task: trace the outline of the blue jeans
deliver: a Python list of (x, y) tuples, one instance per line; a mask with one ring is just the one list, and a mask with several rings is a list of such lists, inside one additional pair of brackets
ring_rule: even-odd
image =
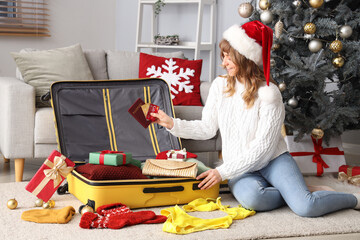
[(357, 198), (352, 194), (329, 191), (322, 191), (310, 192), (306, 185), (302, 174), (292, 156), (287, 151), (271, 161), (267, 166), (260, 170), (255, 172), (247, 173), (233, 179), (229, 180), (229, 186), (232, 193), (239, 203), (246, 208), (258, 211), (269, 211), (283, 206), (288, 205), (293, 212), (300, 216), (307, 217), (316, 217), (342, 209), (353, 208), (357, 205)]

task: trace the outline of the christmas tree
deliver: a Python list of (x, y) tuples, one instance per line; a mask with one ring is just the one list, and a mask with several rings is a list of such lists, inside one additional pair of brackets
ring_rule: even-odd
[(271, 56), (272, 77), (278, 82), (284, 101), (286, 112), (285, 126), (287, 130), (293, 132), (296, 136), (295, 140), (299, 140), (306, 134), (311, 134), (317, 138), (323, 138), (326, 142), (332, 137), (341, 135), (345, 130), (360, 129), (360, 44), (359, 39), (360, 13), (358, 0), (327, 1), (321, 0), (260, 0), (254, 12), (248, 2), (239, 6), (239, 14), (244, 17), (251, 15), (250, 20), (259, 20), (274, 30), (274, 41)]

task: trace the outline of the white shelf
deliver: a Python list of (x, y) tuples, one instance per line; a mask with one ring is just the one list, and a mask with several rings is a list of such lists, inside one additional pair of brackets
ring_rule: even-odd
[[(142, 42), (142, 31), (143, 13), (144, 5), (152, 5), (153, 11), (156, 0), (139, 0), (138, 11), (137, 33), (136, 38), (136, 47), (135, 51), (139, 52), (143, 48), (149, 48), (153, 50), (160, 49), (171, 49), (175, 50), (180, 49), (194, 50), (194, 60), (199, 59), (200, 55), (200, 51), (207, 51), (209, 54), (209, 77), (208, 81), (212, 81), (214, 77), (215, 53), (215, 37), (216, 6), (216, 0), (164, 0), (164, 4), (197, 4), (198, 8), (197, 15), (196, 31), (195, 42), (182, 42), (178, 45), (158, 45), (151, 42)], [(210, 40), (209, 42), (202, 42), (201, 39), (202, 28), (203, 12), (204, 5), (210, 5), (210, 22), (209, 26)], [(157, 33), (157, 25), (154, 23), (156, 22), (154, 14), (152, 14), (151, 20), (151, 34), (150, 39), (154, 39)]]
[(213, 44), (209, 43), (200, 43), (199, 47), (198, 45), (197, 47), (196, 42), (180, 42), (180, 44), (178, 45), (161, 45), (155, 44), (151, 42), (142, 42), (138, 44), (138, 47), (143, 48), (152, 48), (157, 49), (155, 48), (174, 49), (187, 49), (194, 50), (198, 48), (201, 50), (208, 50), (208, 51), (212, 50)]

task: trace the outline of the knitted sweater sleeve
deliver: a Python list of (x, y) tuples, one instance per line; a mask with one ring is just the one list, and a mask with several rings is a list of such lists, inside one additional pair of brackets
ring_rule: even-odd
[(232, 178), (241, 175), (245, 173), (259, 170), (266, 166), (271, 159), (275, 151), (278, 144), (278, 140), (281, 135), (281, 127), (284, 121), (285, 113), (281, 95), (279, 91), (275, 85), (266, 86), (262, 87), (258, 92), (261, 103), (260, 103), (258, 124), (255, 135), (255, 138), (250, 142), (247, 150), (238, 156), (233, 156), (233, 159), (226, 159), (222, 165), (216, 168), (219, 172), (223, 180)]
[(178, 118), (173, 119), (174, 123), (173, 129), (167, 130), (174, 135), (185, 139), (204, 140), (209, 139), (215, 136), (217, 132), (218, 128), (218, 116), (217, 103), (221, 93), (220, 84), (220, 79), (215, 79), (210, 88), (208, 97), (205, 105), (202, 112), (202, 120), (190, 120), (192, 121), (178, 119)]

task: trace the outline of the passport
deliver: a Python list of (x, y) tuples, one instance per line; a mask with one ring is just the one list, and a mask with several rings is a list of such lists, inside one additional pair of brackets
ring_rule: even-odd
[(150, 103), (146, 104), (145, 104), (141, 98), (138, 98), (128, 110), (129, 113), (145, 128), (146, 128), (157, 118), (152, 117), (149, 113), (156, 112), (154, 113), (158, 112), (159, 107), (156, 105)]

